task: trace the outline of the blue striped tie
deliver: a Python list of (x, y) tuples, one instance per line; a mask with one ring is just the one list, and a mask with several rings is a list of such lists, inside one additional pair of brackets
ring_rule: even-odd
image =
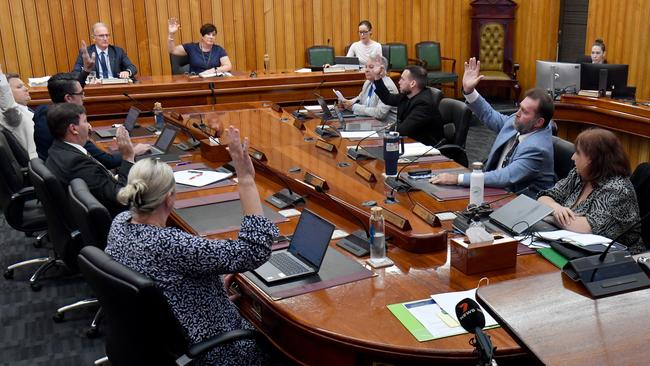
[(108, 69), (104, 52), (100, 52), (100, 62), (101, 72), (102, 78), (109, 78), (108, 71)]

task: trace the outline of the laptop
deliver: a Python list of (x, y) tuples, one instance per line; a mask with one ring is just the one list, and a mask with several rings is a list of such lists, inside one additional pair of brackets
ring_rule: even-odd
[[(317, 94), (316, 95), (318, 104), (320, 105), (323, 115), (326, 120), (334, 119), (338, 119), (343, 125), (345, 118), (352, 118), (357, 116), (353, 112), (345, 110), (341, 111), (336, 107), (330, 109), (327, 103), (323, 97)], [(333, 111), (336, 116), (332, 115)]]
[(146, 158), (167, 154), (174, 141), (179, 130), (180, 129), (172, 125), (166, 124), (160, 134), (154, 145), (151, 147), (150, 151), (144, 154), (140, 155), (135, 158), (136, 161)]
[(286, 249), (273, 252), (269, 261), (252, 271), (264, 281), (269, 284), (290, 279), (301, 277), (318, 272), (326, 253), (333, 232), (335, 228), (333, 224), (307, 209), (303, 209), (298, 223), (288, 248)]
[(527, 231), (547, 216), (553, 212), (552, 208), (537, 201), (525, 195), (519, 195), (519, 196), (493, 212), (489, 216), (489, 221), (506, 230), (509, 234), (519, 235)]
[(361, 68), (359, 60), (357, 57), (353, 57), (335, 56), (335, 60), (334, 65), (331, 66), (334, 67), (340, 67), (345, 69), (346, 70), (358, 70)]
[[(137, 107), (131, 107), (123, 123), (123, 125), (130, 134), (132, 133), (135, 127), (136, 120), (141, 112)], [(101, 138), (111, 138), (116, 136), (117, 128), (111, 128), (109, 129), (95, 130), (95, 133)]]

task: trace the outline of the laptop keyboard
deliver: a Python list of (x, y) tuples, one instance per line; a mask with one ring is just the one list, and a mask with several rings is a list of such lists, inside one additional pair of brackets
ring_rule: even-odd
[(296, 261), (285, 252), (281, 252), (273, 254), (269, 261), (271, 264), (280, 270), (286, 275), (288, 276), (303, 273), (307, 271), (304, 267), (295, 262)]

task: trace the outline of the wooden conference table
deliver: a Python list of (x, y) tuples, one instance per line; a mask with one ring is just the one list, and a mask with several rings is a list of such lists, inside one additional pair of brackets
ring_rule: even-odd
[[(232, 77), (216, 77), (210, 78), (190, 77), (186, 75), (162, 76), (138, 76), (137, 81), (129, 84), (86, 85), (85, 91), (84, 105), (89, 116), (95, 117), (103, 115), (125, 115), (130, 106), (134, 106), (145, 111), (150, 110), (155, 102), (161, 102), (164, 108), (197, 105), (263, 101), (283, 102), (297, 104), (304, 100), (315, 100), (314, 93), (318, 92), (327, 98), (334, 98), (333, 88), (339, 90), (346, 96), (353, 96), (358, 94), (365, 80), (364, 72), (349, 72), (327, 73), (320, 72), (298, 73), (291, 71), (274, 71), (267, 74), (261, 73), (253, 77), (248, 73), (234, 72)], [(51, 102), (46, 87), (34, 87), (30, 89), (31, 101), (29, 105), (33, 107)], [(134, 102), (122, 94), (127, 93), (140, 104)]]
[[(558, 270), (538, 255), (518, 256), (516, 268), (468, 276), (450, 266), (447, 242), (451, 221), (443, 221), (442, 227), (432, 227), (411, 212), (411, 199), (436, 212), (462, 209), (467, 204), (466, 200), (438, 202), (423, 192), (397, 195), (399, 203), (384, 205), (383, 162), (374, 160), (359, 163), (377, 175), (379, 182), (368, 183), (355, 173), (357, 163), (346, 157), (345, 146), (355, 143), (337, 138), (328, 141), (338, 146), (338, 152), (331, 153), (315, 147), (315, 120), (307, 122), (305, 131), (297, 129), (288, 113), (273, 110), (270, 103), (241, 103), (239, 104), (180, 108), (174, 110), (180, 113), (205, 113), (207, 119), (219, 119), (225, 126), (232, 124), (240, 128), (242, 135), (250, 137), (251, 147), (265, 153), (267, 162), (256, 161), (256, 181), (263, 199), (285, 187), (275, 174), (281, 174), (293, 190), (307, 196), (307, 207), (334, 223), (338, 228), (350, 232), (360, 229), (358, 222), (350, 217), (350, 213), (332, 201), (337, 201), (366, 223), (370, 209), (361, 205), (363, 201), (372, 200), (409, 220), (412, 230), (401, 230), (387, 223), (387, 232), (393, 239), (389, 241), (388, 256), (395, 262), (395, 266), (377, 270), (374, 277), (292, 297), (274, 301), (244, 276), (238, 276), (237, 283), (242, 296), (238, 303), (242, 313), (285, 353), (301, 363), (312, 365), (371, 365), (375, 362), (410, 365), (442, 363), (449, 364), (476, 364), (468, 334), (419, 343), (387, 309), (386, 305), (428, 298), (431, 294), (475, 288), (481, 277), (487, 276), (492, 283)], [(530, 358), (503, 329), (489, 330), (501, 364), (527, 362)], [(303, 174), (308, 171), (316, 174), (328, 182), (330, 199), (302, 181)], [(237, 190), (233, 186), (177, 193), (177, 201)], [(446, 162), (413, 164), (413, 168), (444, 168), (458, 166), (450, 161)], [(290, 221), (278, 225), (282, 234), (292, 234), (297, 220), (294, 216)], [(186, 230), (193, 231), (173, 212), (172, 221)], [(365, 265), (363, 258), (356, 258), (342, 251), (331, 242), (330, 247)], [(210, 236), (216, 238), (235, 237), (236, 231)], [(195, 162), (204, 161), (196, 151), (190, 159)], [(301, 167), (301, 173), (290, 173), (288, 168)], [(409, 251), (415, 248), (427, 252), (419, 254)], [(338, 166), (340, 162), (350, 163), (345, 167)]]

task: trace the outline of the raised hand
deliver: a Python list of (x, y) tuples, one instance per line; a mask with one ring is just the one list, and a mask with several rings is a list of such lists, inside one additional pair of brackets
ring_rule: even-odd
[(123, 159), (130, 162), (134, 162), (135, 155), (134, 148), (130, 139), (129, 134), (125, 127), (122, 125), (117, 128), (115, 139), (117, 143), (119, 152), (122, 154)]
[(239, 181), (248, 180), (254, 180), (255, 172), (250, 156), (247, 154), (249, 142), (248, 138), (244, 138), (243, 144), (240, 139), (240, 131), (233, 126), (230, 126), (227, 130), (229, 152), (231, 156)]
[(168, 21), (168, 30), (169, 34), (173, 35), (174, 34), (180, 29), (180, 25), (179, 21), (175, 18), (170, 18)]
[(469, 59), (469, 61), (464, 63), (464, 72), (462, 80), (463, 87), (464, 93), (469, 93), (473, 92), (475, 88), (478, 84), (484, 77), (483, 75), (480, 75), (480, 61), (478, 61), (473, 57)]
[(95, 66), (96, 60), (96, 54), (97, 53), (93, 52), (92, 56), (89, 55), (86, 44), (84, 40), (81, 41), (80, 54), (81, 54), (84, 66), (83, 67), (85, 71), (89, 72), (93, 70)]

